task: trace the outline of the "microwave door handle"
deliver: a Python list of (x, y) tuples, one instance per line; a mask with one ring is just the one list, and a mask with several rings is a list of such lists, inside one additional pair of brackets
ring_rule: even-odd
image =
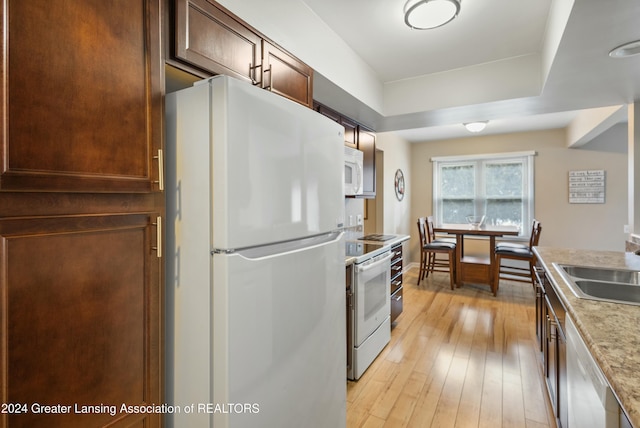
[(356, 193), (360, 193), (362, 189), (363, 172), (362, 168), (359, 163), (356, 162), (357, 178), (357, 182)]

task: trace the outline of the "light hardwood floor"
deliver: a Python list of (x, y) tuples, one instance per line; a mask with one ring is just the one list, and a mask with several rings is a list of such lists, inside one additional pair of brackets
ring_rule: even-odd
[(494, 297), (487, 286), (466, 285), (451, 291), (447, 273), (436, 273), (416, 287), (418, 268), (413, 268), (404, 274), (404, 311), (398, 318), (389, 344), (357, 382), (347, 382), (347, 427), (464, 427), (551, 427), (556, 427), (542, 377), (536, 339), (534, 295), (532, 287), (524, 283), (501, 281), (498, 296)]

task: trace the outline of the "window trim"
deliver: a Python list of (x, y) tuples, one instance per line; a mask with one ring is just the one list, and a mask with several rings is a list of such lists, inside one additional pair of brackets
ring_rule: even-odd
[[(527, 238), (530, 233), (528, 225), (535, 218), (534, 207), (535, 203), (534, 196), (534, 163), (533, 158), (538, 154), (534, 151), (523, 151), (519, 152), (510, 152), (486, 154), (445, 156), (433, 157), (430, 159), (433, 165), (432, 184), (432, 201), (433, 215), (439, 224), (441, 220), (440, 209), (441, 211), (440, 200), (440, 165), (449, 163), (453, 164), (472, 163), (481, 165), (483, 168), (487, 161), (507, 161), (510, 159), (526, 159), (526, 172), (525, 170), (526, 182), (524, 192), (522, 198), (529, 201), (526, 208), (527, 210), (523, 219), (523, 226), (520, 231), (520, 233), (516, 239), (522, 239)], [(478, 190), (476, 187), (476, 192), (474, 196), (478, 195)]]
[(429, 160), (433, 163), (438, 162), (470, 161), (475, 161), (485, 159), (494, 159), (509, 158), (531, 156), (536, 156), (538, 152), (532, 151), (523, 151), (519, 152), (508, 152), (488, 154), (464, 155), (445, 156), (433, 157)]

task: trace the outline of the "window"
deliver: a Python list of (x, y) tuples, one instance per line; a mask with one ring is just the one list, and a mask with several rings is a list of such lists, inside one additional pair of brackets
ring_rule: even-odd
[(436, 223), (441, 224), (456, 224), (467, 223), (466, 217), (470, 215), (486, 215), (485, 223), (493, 225), (512, 225), (519, 226), (523, 236), (529, 233), (528, 226), (533, 218), (533, 160), (534, 152), (499, 154), (471, 156), (441, 157), (433, 158), (433, 204)]

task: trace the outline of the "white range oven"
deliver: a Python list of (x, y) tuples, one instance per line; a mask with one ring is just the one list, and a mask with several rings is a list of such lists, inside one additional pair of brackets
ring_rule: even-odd
[(350, 257), (356, 257), (353, 270), (354, 274), (351, 295), (347, 301), (350, 313), (350, 322), (347, 328), (347, 352), (351, 354), (351, 366), (347, 373), (347, 379), (357, 380), (361, 376), (390, 340), (390, 263), (392, 256), (389, 246), (377, 243), (346, 242), (346, 255)]

